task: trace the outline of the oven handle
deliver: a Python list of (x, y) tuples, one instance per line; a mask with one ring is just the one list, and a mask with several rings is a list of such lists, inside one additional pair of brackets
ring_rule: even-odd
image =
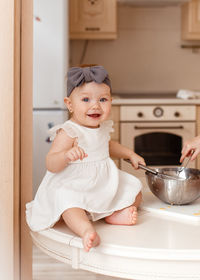
[(134, 127), (136, 130), (139, 129), (137, 130), (142, 129), (183, 129), (184, 127), (180, 125), (181, 126), (164, 126), (166, 127), (158, 126), (134, 126)]

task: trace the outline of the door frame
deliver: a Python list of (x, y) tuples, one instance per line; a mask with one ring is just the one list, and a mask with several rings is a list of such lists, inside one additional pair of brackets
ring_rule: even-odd
[(32, 109), (33, 73), (33, 0), (21, 0), (21, 12), (20, 21), (21, 25), (20, 48), (21, 49), (20, 56), (20, 72), (21, 80), (20, 78), (21, 86), (20, 95), (21, 99), (20, 114), (21, 115), (20, 120), (20, 143), (21, 147), (20, 151), (21, 164), (20, 177), (21, 181), (20, 200), (20, 240), (21, 238), (20, 247), (20, 266), (21, 276), (20, 280), (26, 280), (32, 279), (32, 241), (29, 233), (29, 229), (26, 223), (25, 216), (25, 207), (26, 203), (32, 200), (32, 149), (33, 145), (32, 140)]
[(0, 93), (1, 97), (0, 108), (0, 118), (1, 140), (0, 151), (1, 155), (0, 160), (0, 185), (1, 189), (0, 204), (0, 220), (1, 224), (0, 239), (0, 279), (19, 280), (32, 280), (32, 243), (27, 225), (25, 221), (25, 204), (32, 199), (32, 77), (33, 65), (32, 61), (33, 49), (33, 0), (0, 0), (0, 7), (2, 14), (0, 20), (0, 57), (1, 61), (0, 68)]

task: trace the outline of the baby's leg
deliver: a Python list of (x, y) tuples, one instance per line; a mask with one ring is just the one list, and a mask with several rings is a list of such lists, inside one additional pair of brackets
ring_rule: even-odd
[(82, 237), (83, 244), (85, 251), (89, 251), (92, 247), (98, 246), (100, 242), (100, 239), (91, 222), (90, 222), (86, 213), (83, 209), (79, 208), (72, 208), (65, 210), (62, 215), (63, 218), (67, 226), (75, 233), (81, 237)]
[(119, 225), (131, 225), (136, 224), (137, 220), (137, 208), (140, 204), (142, 199), (142, 196), (141, 191), (136, 197), (135, 202), (130, 206), (120, 210), (116, 211), (109, 216), (106, 217), (105, 220), (107, 223)]

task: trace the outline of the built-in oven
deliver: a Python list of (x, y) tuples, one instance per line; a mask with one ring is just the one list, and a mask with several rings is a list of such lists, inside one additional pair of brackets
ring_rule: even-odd
[[(186, 105), (178, 106), (172, 105), (154, 106), (150, 105), (136, 106), (131, 105), (129, 106), (121, 106), (120, 111), (120, 140), (121, 144), (126, 146), (133, 150), (144, 158), (147, 165), (153, 167), (175, 166), (180, 165), (180, 159), (183, 142), (195, 136), (196, 132), (196, 107), (192, 105), (184, 106)], [(139, 170), (135, 171), (130, 164), (122, 160), (120, 163), (121, 169), (133, 174), (143, 180), (144, 180), (145, 175), (143, 170)], [(190, 167), (195, 167), (195, 161), (190, 162)]]

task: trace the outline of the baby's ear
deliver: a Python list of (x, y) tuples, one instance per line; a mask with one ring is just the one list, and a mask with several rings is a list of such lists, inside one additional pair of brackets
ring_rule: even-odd
[(69, 97), (65, 97), (64, 100), (64, 102), (66, 106), (71, 113), (72, 110), (72, 106), (71, 101)]

